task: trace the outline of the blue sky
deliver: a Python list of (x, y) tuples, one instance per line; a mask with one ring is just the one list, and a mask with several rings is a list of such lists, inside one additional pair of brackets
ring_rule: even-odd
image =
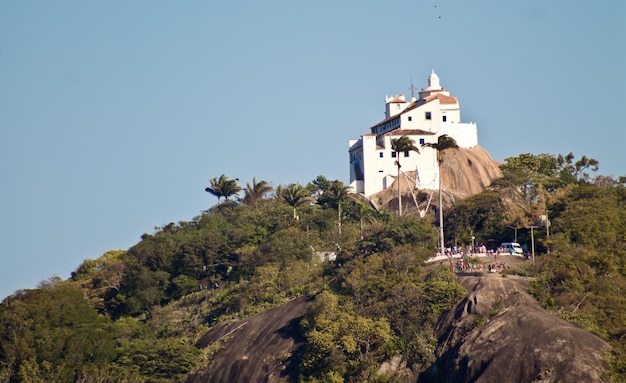
[(498, 161), (524, 153), (581, 154), (600, 160), (600, 175), (626, 175), (624, 106), (626, 82), (626, 2), (619, 0), (583, 1), (506, 0), (288, 1), (92, 1), (0, 1), (0, 258), (0, 297), (57, 275), (65, 279), (85, 258), (96, 258), (109, 249), (127, 249), (159, 225), (190, 220), (217, 202), (205, 190), (210, 178), (225, 174), (244, 185), (254, 177), (276, 185), (294, 182), (305, 184), (320, 175), (349, 182), (347, 143), (383, 118), (385, 95), (408, 94), (411, 80), (422, 89), (432, 68), (461, 104), (463, 121), (478, 122), (479, 142)]

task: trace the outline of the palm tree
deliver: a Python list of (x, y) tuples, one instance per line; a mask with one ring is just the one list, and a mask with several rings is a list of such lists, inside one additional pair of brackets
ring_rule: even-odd
[(309, 193), (307, 189), (301, 185), (297, 184), (291, 184), (283, 188), (279, 187), (277, 191), (277, 196), (284, 201), (293, 208), (293, 218), (297, 220), (297, 208), (304, 205), (308, 203), (314, 202), (315, 200)]
[(442, 184), (442, 171), (441, 171), (443, 160), (443, 151), (452, 148), (457, 149), (458, 145), (455, 139), (445, 134), (438, 137), (438, 143), (426, 143), (422, 144), (422, 147), (429, 147), (436, 150), (439, 170), (439, 225), (440, 247), (441, 255), (445, 254), (443, 214)]
[(392, 150), (396, 153), (396, 159), (395, 163), (397, 166), (397, 173), (398, 195), (398, 216), (402, 215), (401, 193), (400, 182), (400, 170), (401, 166), (400, 161), (400, 152), (404, 152), (413, 151), (419, 153), (419, 149), (415, 146), (413, 141), (407, 136), (404, 135), (399, 138), (391, 140), (391, 146)]
[(215, 178), (210, 179), (210, 187), (205, 188), (205, 191), (210, 193), (218, 198), (218, 206), (222, 196), (227, 200), (229, 196), (235, 195), (243, 189), (237, 185), (238, 179), (230, 179), (226, 176), (223, 173), (219, 178), (215, 177)]
[(355, 217), (359, 220), (360, 234), (361, 239), (363, 239), (364, 223), (365, 219), (372, 217), (376, 211), (371, 206), (368, 200), (360, 198), (358, 194), (353, 194), (354, 203), (352, 212)]
[(240, 200), (246, 204), (252, 204), (256, 207), (259, 200), (263, 200), (267, 194), (274, 190), (266, 181), (262, 180), (258, 182), (256, 180), (254, 177), (251, 185), (248, 181), (246, 184), (246, 187), (243, 189), (245, 194), (243, 199)]
[(224, 176), (223, 174), (218, 181), (217, 177), (210, 179), (210, 182), (211, 186), (206, 188), (205, 187), (205, 191), (217, 197), (218, 201), (218, 205), (220, 201), (220, 198), (224, 196), (221, 189), (220, 185), (220, 181)]
[(345, 201), (349, 194), (350, 188), (349, 186), (344, 186), (342, 182), (338, 180), (335, 180), (330, 183), (328, 188), (324, 191), (322, 197), (326, 200), (328, 204), (332, 206), (336, 206), (338, 211), (338, 230), (340, 236), (341, 234), (341, 227), (342, 205), (342, 201)]

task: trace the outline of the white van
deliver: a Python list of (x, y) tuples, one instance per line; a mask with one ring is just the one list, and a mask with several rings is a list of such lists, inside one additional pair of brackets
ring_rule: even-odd
[(504, 242), (506, 243), (502, 243), (499, 249), (501, 253), (516, 255), (523, 255), (524, 253), (522, 248), (519, 243), (513, 242)]

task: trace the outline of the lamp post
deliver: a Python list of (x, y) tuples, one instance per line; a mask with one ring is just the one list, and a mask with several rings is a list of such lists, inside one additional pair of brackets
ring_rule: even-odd
[(515, 227), (511, 226), (506, 226), (509, 228), (514, 229), (515, 234), (514, 235), (514, 242), (517, 243), (517, 230), (519, 230)]
[(471, 250), (471, 254), (473, 257), (474, 250), (474, 246), (475, 236), (471, 236), (472, 244)]
[[(443, 215), (443, 209), (442, 186), (442, 176), (440, 170), (439, 175), (439, 227), (440, 245), (442, 254), (445, 254), (445, 245)], [(452, 257), (450, 257), (450, 263), (452, 263)]]
[(531, 231), (531, 247), (532, 263), (534, 267), (535, 262), (535, 258), (534, 239), (534, 233), (533, 229), (538, 227), (536, 226), (530, 226), (529, 228)]

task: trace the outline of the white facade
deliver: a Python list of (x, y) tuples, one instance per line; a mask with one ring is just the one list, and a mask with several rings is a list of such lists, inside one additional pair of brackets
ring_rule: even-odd
[(420, 153), (412, 152), (399, 153), (402, 172), (416, 172), (416, 189), (437, 189), (439, 174), (435, 149), (420, 146), (425, 143), (436, 143), (440, 135), (446, 134), (455, 139), (460, 147), (472, 148), (478, 145), (477, 128), (476, 123), (461, 123), (460, 108), (457, 98), (450, 96), (449, 91), (441, 87), (439, 78), (433, 70), (428, 79), (428, 87), (419, 91), (419, 99), (406, 100), (404, 95), (385, 98), (386, 110), (385, 119), (370, 128), (370, 132), (362, 135), (360, 139), (349, 140), (350, 170), (350, 186), (357, 192), (369, 196), (390, 186), (397, 175), (396, 154), (391, 147), (391, 140), (407, 135), (420, 150)]

